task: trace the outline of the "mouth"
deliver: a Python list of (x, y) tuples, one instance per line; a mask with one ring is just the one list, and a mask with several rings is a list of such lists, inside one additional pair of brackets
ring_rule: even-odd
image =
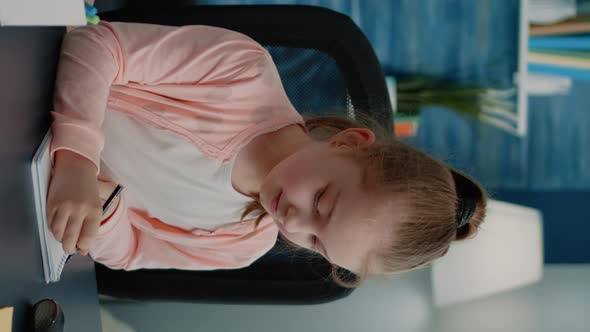
[(271, 202), (271, 208), (272, 212), (275, 216), (277, 215), (278, 205), (280, 201), (281, 195), (282, 197), (282, 189), (273, 199)]

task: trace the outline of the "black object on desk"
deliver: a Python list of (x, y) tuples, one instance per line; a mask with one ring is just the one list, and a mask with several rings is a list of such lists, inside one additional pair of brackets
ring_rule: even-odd
[(64, 328), (65, 319), (63, 311), (60, 305), (52, 299), (43, 299), (35, 304), (33, 307), (33, 332), (62, 332)]
[(21, 332), (32, 319), (31, 306), (42, 298), (53, 298), (59, 303), (68, 319), (64, 331), (100, 332), (101, 328), (94, 265), (90, 258), (82, 256), (74, 257), (65, 268), (60, 282), (48, 285), (44, 282), (40, 243), (35, 213), (30, 167), (32, 156), (50, 126), (53, 92), (61, 42), (66, 29), (62, 27), (0, 27), (0, 231), (0, 305), (14, 306), (13, 331)]

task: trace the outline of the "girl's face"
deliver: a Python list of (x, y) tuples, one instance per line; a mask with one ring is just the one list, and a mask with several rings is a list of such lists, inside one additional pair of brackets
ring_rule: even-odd
[(261, 203), (275, 221), (283, 235), (290, 241), (302, 247), (319, 252), (332, 263), (357, 273), (369, 257), (369, 252), (383, 245), (380, 241), (385, 236), (389, 236), (393, 216), (383, 217), (382, 201), (369, 195), (363, 187), (363, 166), (357, 161), (342, 154), (356, 147), (366, 147), (374, 142), (374, 134), (369, 129), (353, 128), (341, 132), (333, 137), (327, 142), (317, 142), (299, 150), (277, 164), (266, 177), (261, 187), (260, 193)]

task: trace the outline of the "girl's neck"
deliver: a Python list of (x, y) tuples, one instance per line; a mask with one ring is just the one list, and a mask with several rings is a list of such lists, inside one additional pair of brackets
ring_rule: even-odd
[(304, 127), (299, 124), (293, 124), (272, 132), (261, 135), (253, 139), (239, 151), (232, 172), (231, 179), (234, 189), (246, 195), (255, 195), (260, 192), (260, 188), (266, 177), (275, 166), (283, 160), (294, 153), (312, 142), (312, 138), (308, 135)]

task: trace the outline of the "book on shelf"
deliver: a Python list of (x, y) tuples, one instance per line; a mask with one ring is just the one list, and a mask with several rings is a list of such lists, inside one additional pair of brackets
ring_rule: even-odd
[(569, 50), (590, 51), (590, 34), (586, 35), (571, 35), (549, 36), (538, 36), (529, 37), (529, 49), (548, 49)]
[(530, 72), (527, 74), (525, 87), (528, 95), (544, 96), (551, 95), (566, 95), (570, 93), (573, 81), (571, 77), (563, 75), (547, 73), (534, 72)]
[(586, 61), (590, 61), (590, 51), (567, 50), (549, 49), (540, 49), (530, 48), (529, 52), (546, 54), (575, 59), (585, 59)]
[(590, 52), (568, 51), (562, 51), (552, 50), (548, 51), (534, 50), (530, 50), (528, 56), (529, 63), (535, 63), (569, 67), (583, 69), (590, 69)]
[(528, 62), (528, 71), (555, 75), (566, 76), (570, 77), (574, 79), (585, 80), (590, 80), (590, 69), (576, 68), (567, 66), (551, 64), (543, 63)]
[(564, 35), (560, 36), (529, 37), (528, 66), (529, 71), (533, 72), (565, 76), (581, 80), (590, 80), (590, 35)]
[(577, 16), (573, 18), (564, 20), (553, 24), (531, 24), (529, 30), (530, 36), (549, 36), (554, 35), (575, 34), (579, 34), (590, 33), (590, 17), (588, 14), (583, 16)]

